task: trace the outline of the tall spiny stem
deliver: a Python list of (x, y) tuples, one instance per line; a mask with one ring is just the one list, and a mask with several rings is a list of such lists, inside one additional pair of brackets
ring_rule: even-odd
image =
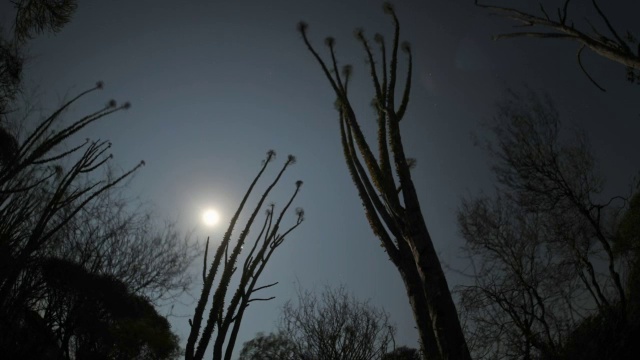
[[(277, 283), (256, 287), (259, 277), (276, 248), (282, 244), (284, 237), (300, 225), (304, 219), (302, 210), (296, 212), (298, 216), (295, 224), (282, 234), (278, 233), (284, 215), (299, 192), (302, 182), (296, 182), (296, 189), (275, 222), (273, 216), (274, 205), (269, 205), (269, 211), (260, 231), (241, 269), (239, 286), (234, 291), (229, 304), (225, 309), (224, 301), (232, 278), (238, 268), (236, 264), (256, 217), (271, 191), (280, 180), (287, 168), (296, 162), (291, 154), (281, 169), (260, 198), (230, 252), (230, 241), (233, 229), (255, 185), (275, 155), (274, 151), (270, 151), (260, 171), (249, 187), (224, 236), (206, 276), (203, 269), (203, 289), (194, 314), (185, 354), (186, 359), (202, 359), (217, 327), (217, 332), (213, 347), (213, 359), (230, 359), (244, 313), (251, 301), (269, 300), (273, 298), (251, 298), (255, 292), (274, 286)], [(204, 310), (209, 301), (217, 273), (222, 266), (222, 272), (216, 286), (208, 316), (201, 335), (200, 330), (203, 325)], [(229, 331), (231, 332), (227, 342)]]

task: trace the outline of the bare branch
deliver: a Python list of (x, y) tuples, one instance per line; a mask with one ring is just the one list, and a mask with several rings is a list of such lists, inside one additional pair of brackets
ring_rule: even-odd
[[(613, 35), (613, 39), (604, 36), (586, 19), (595, 35), (590, 35), (575, 28), (572, 24), (568, 26), (567, 22), (569, 1), (564, 2), (562, 9), (558, 9), (558, 21), (552, 20), (541, 5), (542, 17), (526, 13), (513, 8), (479, 4), (476, 0), (476, 6), (482, 7), (527, 26), (537, 26), (552, 30), (552, 32), (541, 32), (537, 31), (508, 33), (494, 36), (494, 39), (500, 39), (520, 37), (567, 39), (578, 42), (582, 47), (586, 47), (601, 56), (623, 65), (628, 68), (636, 71), (640, 70), (640, 52), (636, 55), (627, 43), (614, 28), (609, 19), (600, 8), (596, 0), (591, 1), (601, 19), (605, 22), (607, 30)], [(579, 60), (579, 65), (592, 83), (602, 89), (587, 73)]]
[(581, 57), (582, 52), (585, 46), (584, 45), (579, 48), (579, 49), (577, 53), (577, 60), (580, 67), (583, 72), (594, 85), (595, 86), (599, 89), (604, 92), (606, 92), (606, 89), (605, 89), (596, 82), (591, 76), (585, 68), (582, 62)]

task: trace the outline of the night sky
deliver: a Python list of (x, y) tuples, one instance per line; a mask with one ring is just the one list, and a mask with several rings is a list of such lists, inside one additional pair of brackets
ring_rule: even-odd
[[(269, 148), (279, 154), (270, 175), (293, 153), (299, 161), (286, 174), (271, 200), (281, 206), (299, 178), (305, 183), (295, 205), (305, 208), (306, 220), (280, 247), (265, 270), (261, 283), (281, 282), (262, 294), (278, 296), (274, 301), (253, 303), (246, 312), (235, 352), (258, 332), (273, 331), (283, 303), (295, 296), (295, 281), (310, 290), (343, 283), (359, 298), (385, 308), (398, 328), (396, 343), (418, 348), (411, 311), (401, 279), (372, 233), (343, 160), (333, 92), (296, 30), (297, 21), (308, 21), (310, 37), (322, 51), (324, 36), (334, 35), (341, 64), (354, 64), (355, 78), (350, 91), (361, 123), (372, 140), (375, 121), (369, 103), (373, 93), (361, 46), (353, 37), (353, 29), (361, 26), (370, 37), (377, 31), (391, 37), (392, 26), (379, 1), (294, 1), (290, 0), (192, 1), (81, 1), (73, 20), (58, 34), (41, 36), (29, 44), (30, 59), (25, 71), (27, 89), (37, 89), (44, 110), (51, 110), (66, 97), (104, 80), (105, 89), (88, 97), (67, 114), (70, 121), (101, 106), (110, 99), (131, 102), (132, 108), (98, 122), (78, 136), (112, 140), (116, 165), (127, 170), (143, 159), (147, 165), (138, 172), (127, 190), (131, 196), (153, 204), (159, 218), (175, 219), (185, 233), (192, 230), (191, 241), (201, 241), (208, 236), (217, 241)], [(442, 261), (457, 269), (466, 268), (459, 251), (462, 241), (454, 219), (462, 197), (493, 189), (489, 158), (473, 142), (473, 134), (481, 138), (486, 134), (481, 124), (491, 118), (495, 103), (501, 99), (506, 88), (527, 86), (547, 92), (555, 101), (565, 124), (585, 129), (608, 182), (606, 194), (627, 193), (632, 177), (640, 171), (637, 141), (640, 130), (640, 86), (626, 82), (624, 67), (589, 53), (584, 58), (585, 65), (608, 92), (603, 93), (591, 84), (576, 64), (577, 44), (558, 40), (520, 39), (493, 41), (490, 36), (511, 30), (513, 23), (474, 6), (471, 0), (404, 0), (395, 2), (403, 39), (412, 43), (414, 56), (414, 81), (408, 113), (401, 126), (407, 155), (419, 161), (413, 175), (426, 221)], [(640, 2), (633, 0), (601, 2), (615, 24), (640, 36)], [(185, 342), (195, 300), (185, 295), (174, 308), (173, 327)], [(200, 213), (207, 205), (219, 209), (223, 219), (213, 231), (200, 223)], [(572, 12), (580, 25), (585, 14), (591, 16), (590, 1), (572, 1)], [(501, 1), (511, 6), (537, 11), (537, 1)], [(8, 23), (9, 1), (0, 4), (0, 21)], [(465, 279), (448, 271), (451, 288)], [(200, 280), (196, 280), (192, 295), (198, 297)], [(202, 264), (196, 261), (195, 274)], [(546, 1), (551, 9), (556, 2)]]

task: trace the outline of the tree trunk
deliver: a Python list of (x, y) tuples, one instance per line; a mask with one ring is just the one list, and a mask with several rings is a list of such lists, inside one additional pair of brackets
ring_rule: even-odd
[(415, 262), (417, 263), (418, 271), (421, 280), (420, 284), (425, 293), (428, 308), (432, 323), (432, 328), (442, 359), (461, 360), (472, 360), (460, 324), (456, 308), (450, 293), (447, 281), (422, 216), (419, 209), (408, 212), (409, 217), (407, 224), (411, 237), (410, 241)]
[(401, 259), (401, 263), (397, 264), (398, 269), (404, 282), (408, 297), (414, 316), (419, 334), (420, 346), (423, 354), (426, 359), (440, 359), (440, 351), (436, 342), (434, 341), (435, 337), (432, 326), (431, 316), (430, 316), (426, 298), (422, 286), (422, 282), (413, 258), (411, 257)]

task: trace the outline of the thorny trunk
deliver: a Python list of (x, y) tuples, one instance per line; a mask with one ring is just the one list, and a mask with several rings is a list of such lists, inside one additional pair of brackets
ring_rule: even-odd
[(396, 265), (404, 282), (407, 293), (412, 310), (415, 315), (416, 324), (419, 334), (421, 348), (427, 359), (438, 359), (440, 353), (437, 344), (434, 340), (435, 338), (431, 323), (431, 316), (430, 316), (426, 298), (422, 286), (422, 281), (415, 264), (413, 256), (401, 259)]
[(409, 220), (412, 237), (411, 243), (415, 245), (412, 249), (414, 260), (418, 266), (418, 272), (420, 276), (422, 288), (425, 292), (428, 311), (431, 316), (430, 329), (419, 327), (421, 333), (425, 331), (432, 332), (438, 346), (442, 359), (470, 359), (469, 351), (460, 324), (456, 308), (450, 293), (446, 279), (429, 234), (419, 212), (416, 214), (408, 214), (415, 217), (416, 224)]

